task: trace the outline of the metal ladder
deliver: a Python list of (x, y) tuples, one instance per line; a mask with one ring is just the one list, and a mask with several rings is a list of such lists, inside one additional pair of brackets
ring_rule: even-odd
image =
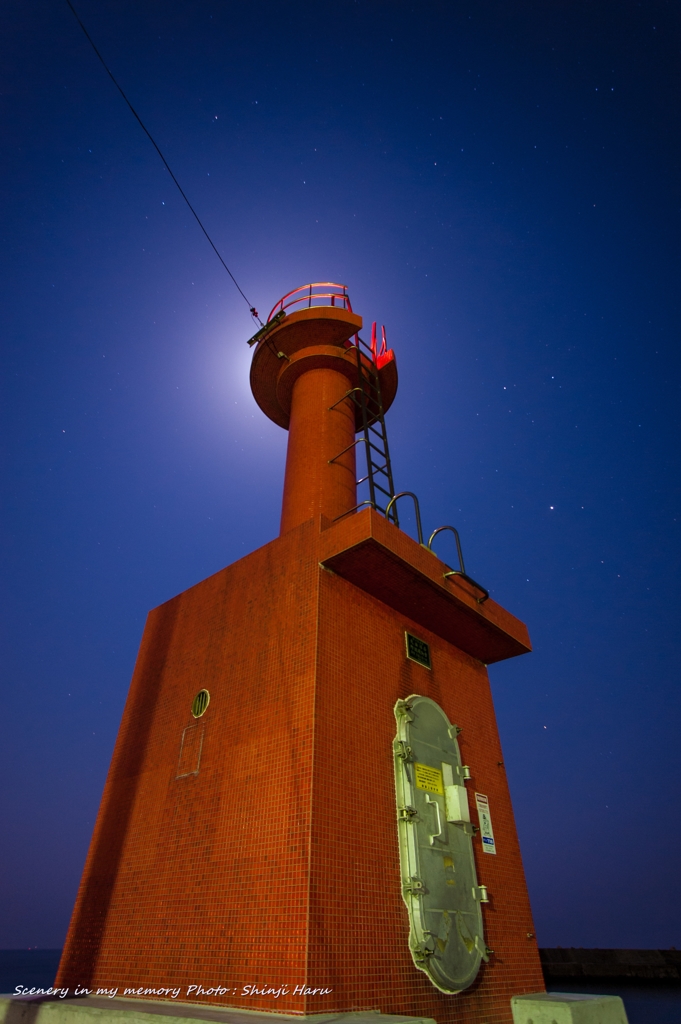
[(395, 525), (399, 526), (396, 504), (392, 502), (394, 495), (394, 488), (379, 375), (376, 363), (376, 345), (374, 336), (371, 348), (356, 334), (355, 341), (359, 386), (350, 390), (343, 399), (350, 397), (360, 411), (360, 436), (352, 445), (364, 444), (367, 474), (356, 481), (357, 486), (366, 482), (369, 488), (369, 499), (361, 502), (344, 515), (350, 514), (367, 504), (388, 517)]

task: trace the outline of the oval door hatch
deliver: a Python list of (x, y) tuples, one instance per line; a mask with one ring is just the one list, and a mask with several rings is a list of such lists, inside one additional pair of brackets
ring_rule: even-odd
[(482, 959), (487, 960), (480, 901), (487, 898), (485, 888), (478, 886), (472, 844), (473, 827), (470, 822), (464, 771), (456, 738), (459, 729), (450, 723), (442, 708), (429, 698), (413, 695), (396, 703), (397, 736), (394, 742), (394, 751), (402, 893), (409, 913), (410, 927), (409, 945), (416, 968), (425, 972), (436, 987), (446, 993), (460, 992), (472, 984), (478, 973)]

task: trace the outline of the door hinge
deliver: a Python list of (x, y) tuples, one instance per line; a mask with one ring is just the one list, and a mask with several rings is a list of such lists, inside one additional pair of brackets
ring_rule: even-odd
[(403, 885), (403, 891), (407, 894), (414, 896), (422, 895), (427, 893), (427, 890), (422, 880), (414, 876), (412, 876), (410, 880)]
[(406, 821), (412, 821), (416, 818), (418, 813), (415, 807), (410, 806), (406, 806), (398, 809), (398, 814), (399, 820)]
[(413, 760), (413, 753), (412, 749), (405, 741), (399, 740), (395, 740), (393, 746), (395, 755), (404, 761), (409, 761)]
[(412, 706), (408, 701), (400, 700), (396, 702), (395, 713), (401, 716), (409, 723), (413, 722), (414, 718), (410, 713)]
[(423, 945), (416, 945), (413, 950), (416, 963), (422, 963), (426, 961), (434, 955), (435, 950)]

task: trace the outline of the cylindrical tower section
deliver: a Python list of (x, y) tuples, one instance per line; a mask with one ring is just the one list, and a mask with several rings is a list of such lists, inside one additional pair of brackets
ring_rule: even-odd
[(280, 533), (284, 533), (313, 517), (323, 515), (333, 522), (356, 507), (355, 408), (352, 399), (345, 396), (350, 388), (347, 375), (330, 368), (307, 370), (293, 385)]
[[(255, 337), (257, 343), (251, 368), (251, 387), (257, 403), (269, 418), (289, 431), (281, 523), (282, 534), (320, 515), (332, 523), (357, 507), (355, 433), (363, 425), (358, 389), (363, 386), (358, 367), (358, 350), (351, 340), (362, 327), (362, 318), (353, 313), (345, 286), (326, 283), (303, 287), (283, 298), (273, 309), (266, 325)], [(384, 411), (391, 405), (397, 386), (397, 373), (392, 351), (378, 363)]]

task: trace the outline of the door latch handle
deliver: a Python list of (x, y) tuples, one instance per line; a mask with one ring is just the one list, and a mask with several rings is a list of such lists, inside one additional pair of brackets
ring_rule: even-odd
[(439, 804), (437, 800), (431, 798), (429, 794), (426, 794), (426, 803), (435, 807), (437, 819), (437, 823), (438, 831), (430, 836), (430, 845), (433, 845), (435, 838), (441, 838), (443, 830), (442, 827), (442, 822)]

